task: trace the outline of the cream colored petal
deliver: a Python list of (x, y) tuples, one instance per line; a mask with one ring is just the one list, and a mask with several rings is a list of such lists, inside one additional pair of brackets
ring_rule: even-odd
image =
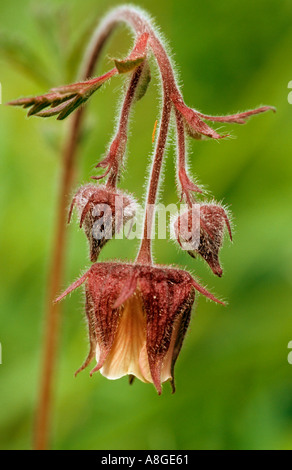
[(153, 381), (150, 370), (149, 364), (147, 351), (146, 346), (146, 340), (145, 342), (142, 349), (141, 350), (139, 358), (139, 365), (143, 376), (146, 382), (154, 383), (153, 382)]
[(145, 383), (145, 379), (141, 371), (139, 364), (139, 359), (141, 351), (146, 340), (146, 321), (143, 309), (142, 300), (139, 293), (135, 291), (135, 294), (126, 301), (124, 305), (116, 337), (110, 352), (106, 359), (101, 371), (102, 375), (110, 379), (117, 379), (125, 375), (130, 374), (135, 376)]

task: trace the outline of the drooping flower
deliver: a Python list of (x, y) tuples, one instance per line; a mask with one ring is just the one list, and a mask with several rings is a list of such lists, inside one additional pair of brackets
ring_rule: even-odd
[(70, 222), (73, 209), (76, 206), (80, 223), (80, 228), (83, 227), (90, 246), (90, 258), (92, 262), (96, 261), (102, 248), (122, 227), (125, 223), (134, 218), (136, 211), (136, 202), (132, 197), (119, 190), (112, 190), (103, 185), (88, 184), (81, 187), (75, 195), (72, 202), (69, 213), (68, 222)]
[(186, 250), (193, 257), (198, 254), (208, 263), (214, 274), (220, 277), (222, 276), (222, 269), (219, 262), (219, 251), (222, 246), (225, 226), (226, 226), (231, 240), (232, 240), (232, 234), (229, 220), (225, 210), (222, 206), (215, 204), (194, 204), (192, 207), (178, 217), (174, 223), (174, 229), (176, 238), (181, 247)]
[(105, 262), (95, 264), (78, 280), (69, 287), (56, 301), (60, 300), (86, 281), (86, 312), (89, 328), (90, 350), (87, 358), (76, 374), (82, 370), (96, 357), (97, 364), (91, 372), (91, 375), (98, 370), (106, 377), (110, 379), (117, 379), (125, 375), (134, 376), (144, 382), (153, 383), (161, 395), (161, 383), (170, 380), (174, 392), (174, 366), (181, 348), (189, 323), (196, 290), (213, 300), (222, 303), (196, 282), (188, 272), (179, 269), (157, 266)]

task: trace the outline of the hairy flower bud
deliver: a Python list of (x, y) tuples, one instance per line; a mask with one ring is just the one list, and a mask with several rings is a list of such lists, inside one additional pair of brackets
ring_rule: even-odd
[(73, 198), (69, 213), (68, 222), (70, 222), (73, 209), (76, 206), (80, 223), (80, 228), (83, 227), (90, 246), (90, 258), (92, 262), (96, 261), (101, 250), (108, 240), (112, 238), (116, 232), (117, 234), (126, 222), (134, 218), (136, 211), (136, 203), (132, 197), (118, 190), (114, 191), (103, 185), (88, 184), (80, 188)]
[(208, 263), (214, 274), (220, 277), (222, 276), (222, 269), (219, 262), (219, 251), (222, 246), (225, 226), (227, 227), (231, 241), (232, 240), (231, 227), (225, 210), (221, 206), (213, 204), (194, 204), (189, 210), (185, 212), (177, 218), (174, 224), (174, 229), (176, 238), (181, 247), (187, 251), (193, 257), (198, 254)]
[(98, 370), (109, 379), (117, 379), (125, 375), (135, 376), (144, 382), (153, 383), (160, 395), (161, 383), (170, 380), (174, 392), (174, 366), (180, 351), (189, 323), (196, 290), (200, 292), (212, 300), (219, 302), (214, 296), (196, 282), (188, 272), (179, 269), (157, 266), (116, 263), (96, 263), (77, 281), (70, 286), (56, 301), (58, 301), (86, 281), (86, 313), (89, 327), (90, 349), (88, 356), (84, 363), (76, 373), (82, 370), (96, 357), (97, 364), (91, 372), (91, 375)]

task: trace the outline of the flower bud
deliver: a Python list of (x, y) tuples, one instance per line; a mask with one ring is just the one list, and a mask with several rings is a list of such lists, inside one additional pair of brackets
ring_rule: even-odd
[(213, 204), (194, 204), (190, 209), (179, 216), (174, 223), (174, 229), (176, 238), (181, 247), (187, 251), (193, 257), (198, 254), (208, 263), (214, 274), (220, 277), (222, 276), (222, 269), (219, 262), (219, 251), (222, 246), (225, 226), (227, 227), (231, 241), (232, 240), (231, 227), (226, 212), (221, 206)]
[(113, 237), (116, 232), (117, 234), (126, 222), (134, 218), (136, 211), (136, 203), (132, 197), (118, 190), (114, 191), (103, 185), (88, 184), (80, 188), (73, 198), (69, 213), (68, 222), (70, 222), (73, 209), (76, 205), (78, 215), (80, 222), (80, 228), (83, 227), (87, 238), (89, 242), (90, 252), (90, 258), (92, 262), (96, 261), (103, 246)]

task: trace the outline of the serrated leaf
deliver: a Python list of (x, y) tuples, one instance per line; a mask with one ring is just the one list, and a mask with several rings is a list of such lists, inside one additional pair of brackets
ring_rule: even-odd
[(41, 117), (49, 117), (60, 114), (63, 110), (70, 106), (70, 102), (72, 103), (75, 99), (75, 95), (68, 100), (65, 101), (61, 103), (56, 106), (53, 106), (44, 110), (42, 110), (37, 113), (35, 113), (36, 116)]
[(44, 101), (42, 102), (38, 102), (33, 105), (28, 112), (27, 116), (29, 117), (30, 116), (38, 113), (49, 105), (48, 101)]
[(69, 101), (67, 106), (65, 107), (63, 111), (61, 111), (57, 118), (57, 120), (62, 120), (69, 116), (72, 112), (88, 100), (85, 98), (81, 96), (77, 96), (71, 101), (72, 100)]
[[(100, 88), (103, 83), (117, 73), (117, 69), (115, 68), (105, 74), (99, 77), (85, 81), (80, 82), (51, 89), (48, 93), (34, 97), (22, 98), (7, 103), (7, 105), (20, 106), (27, 108), (32, 107), (28, 113), (28, 116), (35, 115), (41, 117), (50, 117), (58, 114), (58, 120), (63, 120), (76, 109), (81, 105), (86, 102), (95, 91)], [(45, 110), (44, 108), (49, 108)]]

